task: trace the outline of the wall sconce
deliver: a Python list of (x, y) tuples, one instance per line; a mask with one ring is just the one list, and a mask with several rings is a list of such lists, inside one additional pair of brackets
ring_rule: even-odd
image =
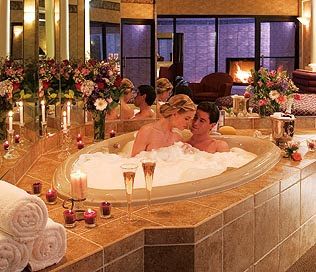
[(298, 20), (302, 25), (307, 26), (309, 25), (310, 21), (310, 17), (297, 17)]

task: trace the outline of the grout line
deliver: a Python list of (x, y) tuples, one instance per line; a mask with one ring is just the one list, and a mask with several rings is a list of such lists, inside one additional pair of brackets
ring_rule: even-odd
[(108, 266), (115, 262), (124, 258), (129, 255), (134, 253), (139, 250), (144, 248), (144, 246), (141, 246), (137, 248), (132, 250), (127, 253), (126, 253), (111, 261), (106, 264), (104, 264), (104, 269), (107, 265)]

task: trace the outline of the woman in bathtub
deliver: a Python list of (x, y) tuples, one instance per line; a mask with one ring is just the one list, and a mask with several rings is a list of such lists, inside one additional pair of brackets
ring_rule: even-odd
[(173, 145), (176, 141), (183, 141), (182, 136), (172, 130), (175, 128), (182, 130), (188, 128), (191, 123), (196, 111), (196, 107), (194, 103), (188, 96), (180, 94), (172, 97), (166, 103), (160, 107), (160, 113), (163, 118), (153, 123), (148, 124), (142, 127), (139, 131), (136, 137), (133, 147), (131, 156), (135, 156), (142, 151), (148, 151), (159, 148)]

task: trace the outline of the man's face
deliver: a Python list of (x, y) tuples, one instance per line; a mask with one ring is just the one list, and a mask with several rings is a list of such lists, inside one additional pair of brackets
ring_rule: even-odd
[(143, 97), (138, 90), (137, 92), (134, 100), (134, 104), (136, 107), (140, 107), (140, 106), (143, 102), (144, 101), (146, 96), (144, 93)]
[(199, 134), (208, 133), (211, 129), (213, 126), (213, 124), (210, 124), (209, 114), (199, 109), (197, 110), (192, 122), (191, 132), (194, 134)]

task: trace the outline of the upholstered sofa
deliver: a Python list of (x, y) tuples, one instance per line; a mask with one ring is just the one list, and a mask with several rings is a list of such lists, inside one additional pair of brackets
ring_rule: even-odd
[(293, 71), (292, 75), (292, 79), (295, 84), (299, 89), (300, 93), (316, 93), (316, 73), (304, 70), (302, 70), (298, 69), (298, 70)]
[(217, 72), (218, 73), (213, 73), (203, 77), (200, 83), (190, 83), (189, 86), (193, 93), (193, 100), (197, 103), (201, 101), (215, 101), (219, 97), (227, 96), (231, 94), (231, 90), (233, 83), (233, 79), (229, 74), (225, 73)]

